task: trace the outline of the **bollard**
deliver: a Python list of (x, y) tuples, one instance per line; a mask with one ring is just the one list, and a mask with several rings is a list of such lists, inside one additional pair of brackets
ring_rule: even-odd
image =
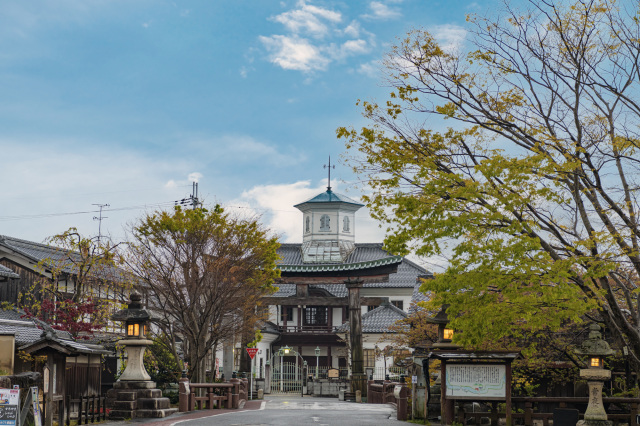
[(228, 382), (232, 384), (233, 384), (232, 393), (232, 408), (237, 409), (239, 408), (239, 401), (240, 383), (240, 379), (234, 378), (233, 378)]
[(262, 389), (258, 389), (257, 394), (257, 398), (261, 400), (262, 398), (263, 400), (264, 394), (264, 390)]
[(395, 386), (394, 393), (395, 398), (396, 396), (397, 410), (397, 420), (406, 421), (408, 417), (408, 398), (407, 387), (403, 385)]
[(362, 401), (362, 395), (361, 397), (362, 391), (360, 390), (356, 390), (355, 396), (356, 400), (356, 403), (361, 403)]
[(179, 412), (185, 412), (189, 411), (189, 405), (190, 391), (189, 380), (186, 375), (186, 370), (184, 370), (182, 376), (179, 380)]

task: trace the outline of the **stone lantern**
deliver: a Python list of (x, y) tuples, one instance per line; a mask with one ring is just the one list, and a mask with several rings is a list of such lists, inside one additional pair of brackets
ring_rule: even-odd
[(146, 334), (148, 330), (148, 325), (151, 318), (150, 312), (143, 308), (141, 302), (142, 296), (137, 293), (130, 294), (130, 302), (127, 309), (120, 310), (111, 317), (115, 321), (123, 321), (125, 325), (126, 338), (117, 342), (122, 345), (127, 354), (127, 365), (124, 371), (118, 381), (147, 381), (151, 379), (144, 366), (143, 357), (146, 347), (154, 343), (150, 340), (146, 339)]
[(452, 343), (454, 332), (454, 330), (448, 326), (449, 320), (446, 311), (449, 305), (445, 304), (435, 317), (425, 320), (429, 323), (436, 324), (438, 327), (438, 341), (432, 345), (432, 348), (445, 349), (457, 349), (461, 347)]
[(607, 342), (602, 339), (599, 325), (592, 323), (590, 327), (589, 337), (582, 344), (581, 348), (574, 351), (579, 355), (583, 355), (588, 357), (587, 368), (580, 370), (580, 377), (587, 380), (589, 392), (589, 400), (587, 408), (584, 415), (584, 420), (579, 421), (577, 425), (596, 426), (607, 426), (613, 424), (608, 419), (602, 400), (602, 394), (603, 382), (611, 378), (611, 371), (604, 369), (604, 357), (615, 353), (609, 346)]
[(149, 322), (152, 317), (151, 313), (142, 306), (140, 294), (133, 292), (130, 296), (130, 302), (127, 308), (119, 311), (112, 316), (112, 320), (124, 322), (126, 338), (116, 342), (124, 347), (127, 354), (127, 366), (112, 389), (106, 394), (112, 409), (109, 414), (110, 419), (125, 419), (159, 417), (165, 417), (176, 412), (177, 408), (170, 408), (169, 398), (162, 397), (162, 391), (156, 388), (156, 383), (152, 381), (144, 366), (143, 357), (146, 347), (154, 343), (146, 338)]

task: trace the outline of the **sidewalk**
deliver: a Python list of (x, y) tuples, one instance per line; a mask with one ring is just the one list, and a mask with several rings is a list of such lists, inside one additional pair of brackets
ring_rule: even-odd
[(244, 411), (257, 410), (261, 409), (264, 400), (253, 400), (251, 401), (247, 401), (242, 409), (216, 409), (210, 410), (204, 409), (191, 412), (178, 413), (166, 418), (143, 418), (120, 421), (107, 421), (99, 424), (107, 426), (136, 425), (137, 424), (150, 424), (154, 426), (170, 426), (184, 421), (221, 415), (231, 413), (235, 413)]

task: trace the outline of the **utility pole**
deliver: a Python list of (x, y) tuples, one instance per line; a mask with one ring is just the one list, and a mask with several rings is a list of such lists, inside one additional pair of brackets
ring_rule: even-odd
[(101, 224), (102, 220), (107, 218), (109, 217), (104, 216), (103, 218), (102, 214), (103, 208), (108, 207), (110, 207), (110, 204), (91, 204), (97, 206), (98, 206), (100, 210), (99, 213), (99, 217), (94, 216), (92, 220), (98, 220), (99, 222), (99, 228), (98, 243), (102, 242), (101, 241)]
[(192, 187), (192, 194), (188, 197), (186, 197), (180, 200), (175, 201), (175, 205), (187, 205), (191, 204), (193, 210), (195, 210), (198, 206), (202, 204), (199, 200), (198, 195), (198, 184), (197, 182), (193, 182)]

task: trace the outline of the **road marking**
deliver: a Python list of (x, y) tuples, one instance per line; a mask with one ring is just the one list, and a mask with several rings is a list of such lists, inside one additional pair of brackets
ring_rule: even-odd
[(266, 401), (262, 401), (261, 404), (259, 411), (260, 410), (264, 410), (266, 406)]
[(312, 417), (312, 418), (314, 422), (317, 422), (321, 419), (318, 417)]

